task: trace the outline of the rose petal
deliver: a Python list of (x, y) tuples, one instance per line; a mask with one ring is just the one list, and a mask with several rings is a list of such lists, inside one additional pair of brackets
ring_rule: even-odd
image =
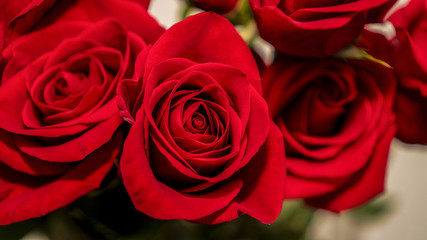
[[(0, 165), (0, 185), (3, 193), (0, 197), (0, 214), (3, 218), (0, 218), (0, 224), (5, 225), (14, 222), (26, 220), (30, 218), (42, 216), (49, 212), (53, 211), (70, 203), (94, 189), (98, 187), (105, 176), (112, 167), (113, 161), (119, 152), (120, 148), (121, 134), (116, 134), (111, 141), (90, 155), (82, 162), (65, 174), (57, 178), (53, 181), (44, 181), (40, 177), (35, 178), (21, 174)], [(55, 197), (52, 197), (52, 193), (55, 193)]]
[[(189, 219), (187, 220), (197, 219), (212, 213), (226, 206), (239, 192), (242, 184), (240, 180), (231, 180), (210, 193), (200, 194), (195, 195), (191, 194), (182, 193), (162, 183), (154, 176), (147, 157), (144, 146), (146, 144), (143, 137), (144, 126), (143, 121), (136, 120), (125, 142), (123, 154), (121, 159), (120, 166), (125, 186), (136, 208), (149, 216), (160, 219)], [(140, 113), (139, 120), (144, 118)], [(190, 212), (188, 208), (192, 208)]]
[(112, 135), (122, 122), (120, 117), (116, 112), (115, 116), (97, 124), (84, 133), (64, 143), (60, 143), (56, 145), (46, 145), (42, 143), (36, 138), (19, 135), (15, 135), (14, 138), (16, 146), (23, 152), (29, 155), (46, 161), (57, 162), (70, 162), (82, 160), (94, 151), (111, 139)]
[(384, 181), (390, 143), (395, 133), (395, 126), (390, 126), (387, 131), (379, 141), (375, 148), (375, 152), (366, 167), (354, 178), (339, 190), (326, 195), (321, 196), (308, 199), (308, 203), (314, 206), (327, 209), (332, 211), (337, 212), (355, 207), (367, 201), (384, 191)]
[[(256, 64), (248, 47), (235, 30), (232, 24), (224, 18), (212, 13), (204, 13), (189, 17), (180, 23), (173, 26), (164, 34), (160, 38), (154, 46), (146, 64), (146, 72), (151, 72), (151, 68), (158, 63), (170, 58), (185, 58), (198, 63), (216, 62), (235, 67), (247, 75), (250, 83), (260, 92), (260, 83), (258, 70)], [(197, 44), (192, 43), (197, 42)]]
[(13, 136), (12, 134), (0, 129), (0, 161), (4, 164), (13, 169), (20, 172), (32, 175), (58, 175), (63, 173), (70, 169), (73, 166), (70, 164), (47, 162), (30, 156), (21, 152), (16, 146), (13, 140)]
[(266, 224), (270, 224), (277, 218), (280, 213), (284, 197), (285, 183), (285, 179), (286, 175), (284, 170), (286, 169), (285, 156), (283, 145), (283, 139), (279, 130), (272, 122), (271, 128), (265, 143), (251, 161), (240, 171), (238, 175), (243, 181), (243, 188), (237, 197), (226, 208), (208, 216), (194, 221), (200, 223), (207, 223), (214, 224), (229, 221), (237, 217), (241, 214), (247, 214)]

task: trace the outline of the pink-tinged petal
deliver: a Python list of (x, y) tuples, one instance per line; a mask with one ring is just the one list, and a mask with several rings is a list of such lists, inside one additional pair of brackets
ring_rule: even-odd
[(41, 216), (66, 205), (74, 201), (78, 198), (99, 187), (103, 179), (113, 165), (113, 161), (120, 151), (122, 139), (121, 134), (116, 134), (109, 142), (87, 157), (87, 158), (65, 174), (57, 178), (51, 178), (33, 177), (16, 172), (4, 166), (0, 166), (0, 189), (2, 189), (0, 199), (0, 225), (4, 225)]
[(146, 67), (146, 71), (150, 72), (153, 67), (158, 63), (170, 58), (185, 58), (198, 63), (216, 62), (235, 67), (247, 75), (249, 82), (260, 92), (261, 86), (257, 66), (248, 47), (236, 31), (231, 23), (224, 18), (213, 13), (202, 13), (197, 15), (189, 17), (168, 29), (159, 39), (153, 47), (150, 55), (147, 60)]
[(278, 127), (271, 123), (271, 127), (266, 141), (257, 154), (252, 158), (248, 164), (237, 173), (237, 176), (243, 180), (243, 187), (239, 194), (228, 207), (206, 217), (197, 220), (194, 222), (214, 224), (232, 220), (243, 214), (247, 214), (266, 224), (271, 224), (279, 215), (281, 210), (284, 197), (286, 174), (286, 165), (283, 138)]

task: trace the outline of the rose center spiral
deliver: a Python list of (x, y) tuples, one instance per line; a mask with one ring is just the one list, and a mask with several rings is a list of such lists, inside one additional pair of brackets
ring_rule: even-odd
[(86, 77), (83, 73), (79, 73), (61, 72), (58, 77), (55, 86), (55, 95), (63, 97), (69, 96), (67, 95), (78, 93), (86, 89), (86, 87), (84, 83), (84, 81)]
[(203, 116), (198, 115), (194, 114), (196, 115), (193, 115), (192, 120), (192, 124), (194, 128), (198, 130), (202, 130), (205, 126), (206, 125), (205, 120)]

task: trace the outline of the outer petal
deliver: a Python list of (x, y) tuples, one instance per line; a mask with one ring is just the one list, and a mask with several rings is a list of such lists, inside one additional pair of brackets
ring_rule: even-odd
[(219, 14), (225, 14), (231, 11), (236, 7), (238, 0), (196, 0), (194, 3), (197, 7), (202, 9), (206, 11), (211, 11), (215, 12)]
[(336, 212), (338, 212), (358, 206), (373, 198), (384, 190), (384, 182), (388, 156), (388, 152), (391, 140), (393, 139), (395, 132), (395, 127), (392, 125), (377, 144), (375, 153), (365, 168), (361, 170), (356, 177), (346, 184), (339, 190), (330, 194), (325, 195), (308, 199), (308, 203), (314, 206), (327, 209)]
[(150, 16), (146, 10), (149, 4), (149, 0), (108, 0), (104, 1), (100, 0), (63, 0), (59, 1), (53, 0), (38, 0), (32, 1), (18, 0), (16, 1), (1, 1), (0, 20), (0, 50), (9, 42), (17, 37), (26, 33), (34, 28), (40, 29), (49, 25), (63, 21), (73, 20), (94, 22), (111, 17), (115, 18), (128, 27), (128, 29), (135, 32), (148, 42), (152, 44), (165, 30)]
[(73, 166), (70, 164), (58, 163), (54, 163), (46, 162), (24, 154), (18, 150), (14, 142), (13, 134), (2, 130), (0, 130), (0, 162), (17, 171), (31, 175), (58, 175), (64, 173), (69, 170)]
[(286, 176), (286, 165), (283, 138), (277, 126), (271, 123), (270, 131), (265, 143), (251, 161), (236, 175), (243, 180), (243, 187), (240, 193), (228, 207), (211, 215), (194, 222), (215, 224), (232, 220), (243, 214), (247, 214), (266, 224), (270, 224), (277, 218), (281, 211), (284, 195)]
[(45, 215), (47, 213), (66, 205), (99, 186), (102, 180), (111, 168), (114, 160), (119, 152), (122, 139), (121, 134), (116, 134), (111, 141), (93, 153), (67, 173), (56, 179), (49, 178), (33, 177), (16, 172), (3, 165), (0, 165), (0, 225), (5, 225), (11, 223)]
[(397, 133), (397, 137), (403, 141), (409, 143), (427, 144), (427, 128), (426, 124), (427, 118), (427, 113), (425, 110), (427, 106), (427, 66), (420, 66), (414, 56), (415, 51), (411, 40), (405, 31), (398, 30), (397, 36), (400, 44), (394, 56), (395, 56), (393, 65), (398, 76), (399, 83), (395, 108), (397, 119), (398, 128)]
[(150, 72), (152, 67), (156, 64), (168, 58), (186, 58), (197, 63), (215, 62), (233, 66), (242, 71), (247, 75), (250, 83), (260, 92), (261, 86), (259, 75), (256, 63), (249, 48), (236, 31), (231, 23), (224, 18), (214, 13), (201, 13), (190, 17), (173, 26), (166, 32), (159, 39), (152, 49), (146, 64), (146, 72)]
[[(396, 38), (392, 40), (392, 44), (387, 45), (392, 52), (391, 63), (397, 73), (399, 79), (399, 83), (396, 104), (396, 108), (398, 128), (397, 137), (403, 141), (409, 143), (427, 144), (427, 128), (425, 123), (427, 119), (427, 114), (425, 110), (427, 106), (427, 59), (426, 55), (427, 47), (427, 33), (426, 29), (427, 23), (427, 2), (423, 0), (410, 0), (408, 5), (394, 13), (389, 19), (395, 27), (397, 32)], [(381, 48), (386, 44), (379, 43), (372, 49)]]
[[(141, 4), (136, 1), (114, 0), (80, 0), (76, 1), (72, 0), (62, 0), (55, 7), (58, 11), (52, 11), (49, 15), (45, 16), (38, 26), (41, 27), (50, 25), (53, 21), (58, 22), (74, 20), (95, 22), (107, 18), (115, 18), (128, 28), (128, 30), (133, 31), (144, 39), (148, 43), (154, 43), (165, 30), (159, 25), (155, 19), (150, 16), (145, 8)], [(66, 10), (63, 12), (59, 11)]]
[[(25, 35), (16, 40), (12, 43), (3, 51), (3, 55), (6, 59), (10, 59), (4, 71), (2, 78), (2, 82), (5, 82), (20, 70), (45, 53), (52, 50), (61, 42), (66, 38), (73, 37), (77, 35), (87, 27), (89, 23), (85, 22), (69, 22), (62, 24), (55, 25), (51, 27), (31, 34)], [(34, 49), (34, 42), (39, 42), (38, 47)], [(22, 75), (23, 78), (26, 75)]]
[[(56, 0), (36, 0), (32, 1), (26, 0), (18, 0), (14, 1), (0, 0), (0, 6), (2, 6), (0, 10), (0, 51), (8, 41), (11, 34), (13, 34), (12, 29), (16, 32), (26, 31), (30, 29), (50, 8), (54, 4)], [(24, 22), (20, 23), (16, 29), (14, 26), (19, 18), (28, 13), (29, 12), (33, 12), (25, 20)]]
[(145, 70), (145, 63), (146, 57), (150, 50), (152, 46), (147, 46), (136, 58), (134, 79), (127, 79), (120, 81), (117, 90), (117, 103), (121, 117), (126, 121), (131, 124), (133, 124), (135, 120), (136, 110), (141, 106), (141, 102), (143, 98), (143, 92), (142, 87), (143, 83), (142, 76)]
[(257, 23), (260, 34), (264, 39), (272, 44), (278, 50), (289, 54), (307, 57), (322, 57), (334, 54), (354, 40), (358, 36), (366, 21), (366, 15), (350, 13), (344, 15), (337, 19), (324, 19), (311, 22), (298, 22), (283, 14), (278, 8), (265, 8), (253, 9), (255, 19)]
[(426, 32), (427, 24), (427, 2), (423, 0), (410, 0), (408, 5), (394, 13), (388, 20), (392, 22), (395, 27), (398, 28), (406, 29), (410, 35), (412, 48), (414, 49), (414, 54), (417, 60), (422, 67), (427, 71), (427, 57), (425, 53), (427, 52), (427, 30)]
[[(366, 49), (372, 55), (390, 64), (393, 68), (398, 80), (396, 98), (396, 102), (394, 107), (396, 114), (397, 131), (396, 136), (401, 140), (407, 143), (422, 144), (427, 144), (427, 128), (425, 123), (427, 120), (427, 113), (425, 110), (427, 106), (427, 66), (423, 66), (416, 54), (418, 51), (414, 48), (414, 44), (409, 34), (405, 29), (397, 28), (395, 38), (388, 40), (382, 35), (366, 31), (363, 32), (362, 38), (360, 43), (361, 47)], [(393, 19), (399, 19), (398, 16), (402, 17), (402, 14), (393, 15)]]
[(100, 147), (111, 138), (115, 130), (119, 127), (122, 121), (118, 113), (116, 115), (102, 122), (98, 123), (93, 127), (79, 136), (62, 144), (47, 146), (38, 142), (36, 138), (17, 135), (15, 137), (15, 143), (20, 150), (24, 153), (42, 160), (56, 162), (71, 162), (85, 159), (87, 156)]
[(145, 7), (145, 9), (148, 9), (150, 2), (150, 0), (132, 0), (130, 1), (134, 1), (141, 4), (141, 5)]
[(250, 0), (256, 22), (261, 36), (282, 52), (293, 55), (308, 57), (322, 57), (334, 54), (350, 43), (355, 40), (362, 30), (364, 25), (369, 22), (376, 22), (381, 21), (387, 10), (395, 1), (382, 0), (376, 1), (365, 1), (361, 0), (335, 6), (304, 8), (287, 15), (278, 8), (279, 1), (272, 1)]

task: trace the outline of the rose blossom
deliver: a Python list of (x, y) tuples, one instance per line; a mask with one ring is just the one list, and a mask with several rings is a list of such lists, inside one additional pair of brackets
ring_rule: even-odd
[(413, 53), (414, 53), (420, 65), (427, 71), (427, 57), (425, 53), (427, 52), (427, 43), (426, 45), (427, 37), (427, 1), (423, 0), (411, 0), (407, 6), (399, 10), (392, 15), (388, 20), (391, 21), (396, 28), (405, 29), (408, 33), (411, 40), (411, 44), (414, 49)]
[(420, 58), (413, 41), (407, 30), (403, 28), (397, 27), (395, 36), (390, 39), (386, 39), (383, 35), (368, 31), (364, 31), (358, 45), (376, 58), (386, 62), (391, 66), (397, 79), (397, 90), (394, 110), (396, 114), (396, 118), (397, 130), (396, 137), (406, 143), (415, 144), (427, 144), (427, 127), (425, 123), (427, 120), (427, 113), (425, 110), (427, 106), (427, 70), (421, 64)]
[[(399, 82), (395, 108), (397, 117), (398, 129), (397, 137), (407, 143), (427, 144), (427, 128), (426, 124), (427, 118), (427, 58), (426, 54), (427, 50), (427, 1), (421, 0), (411, 0), (409, 4), (392, 15), (389, 19), (396, 28), (397, 36), (388, 43), (381, 42), (377, 44), (372, 49), (379, 58), (384, 58), (391, 63), (396, 72)], [(379, 53), (377, 49), (386, 49)]]
[[(116, 88), (119, 81), (132, 76), (136, 57), (146, 44), (154, 42), (163, 31), (140, 4), (128, 1), (110, 0), (106, 1), (80, 0), (54, 9), (39, 23), (45, 27), (15, 38), (4, 50), (1, 55), (8, 61), (1, 78), (0, 101), (0, 224), (7, 224), (43, 215), (69, 203), (99, 186), (103, 178), (109, 171), (121, 148), (122, 142), (122, 133), (118, 129), (122, 122), (116, 102)], [(61, 10), (60, 16), (54, 10)], [(42, 24), (43, 20), (50, 24)]]
[[(0, 0), (0, 51), (4, 48), (11, 39), (30, 31), (35, 27), (39, 28), (51, 23), (48, 21), (43, 21), (49, 11), (52, 12), (48, 15), (54, 16), (62, 13), (63, 10), (77, 3), (73, 0), (63, 0), (59, 1), (55, 0), (34, 0), (30, 1), (26, 0)], [(115, 16), (121, 14), (120, 11), (114, 10), (113, 6), (120, 7), (125, 5), (132, 6), (132, 4), (124, 3), (123, 4), (118, 1), (112, 1), (111, 6), (104, 9), (100, 8), (106, 4), (96, 0), (91, 3), (86, 1), (84, 4), (88, 11), (91, 11), (90, 17), (95, 19), (101, 16), (108, 16), (107, 11)], [(148, 0), (123, 0), (123, 2), (132, 1), (140, 4), (147, 9), (150, 1)], [(87, 15), (89, 13), (85, 13), (80, 10), (83, 15)], [(97, 4), (100, 7), (96, 7)]]
[(383, 191), (385, 172), (390, 142), (395, 132), (393, 108), (395, 89), (395, 79), (391, 70), (377, 63), (362, 60), (329, 58), (312, 60), (281, 57), (265, 70), (262, 78), (264, 94), (269, 106), (270, 114), (281, 130), (285, 141), (288, 171), (288, 177), (286, 183), (286, 198), (305, 198), (312, 205), (337, 212), (360, 205)]
[(136, 208), (149, 216), (160, 219), (183, 219), (210, 224), (233, 220), (241, 214), (247, 214), (265, 223), (272, 223), (280, 212), (284, 195), (285, 171), (285, 158), (282, 138), (278, 129), (269, 119), (267, 106), (260, 93), (260, 80), (256, 64), (248, 47), (226, 19), (213, 13), (203, 13), (189, 18), (169, 28), (151, 48), (138, 56), (136, 67), (135, 79), (124, 81), (120, 89), (122, 114), (132, 125), (125, 141), (120, 167), (125, 186)]
[(353, 1), (335, 0), (262, 0), (250, 0), (256, 22), (261, 36), (273, 45), (276, 49), (285, 53), (299, 56), (314, 57), (319, 57), (331, 55), (337, 52), (355, 40), (358, 36), (366, 23), (377, 22), (381, 22), (383, 17), (388, 9), (394, 4), (395, 0), (357, 0)]

